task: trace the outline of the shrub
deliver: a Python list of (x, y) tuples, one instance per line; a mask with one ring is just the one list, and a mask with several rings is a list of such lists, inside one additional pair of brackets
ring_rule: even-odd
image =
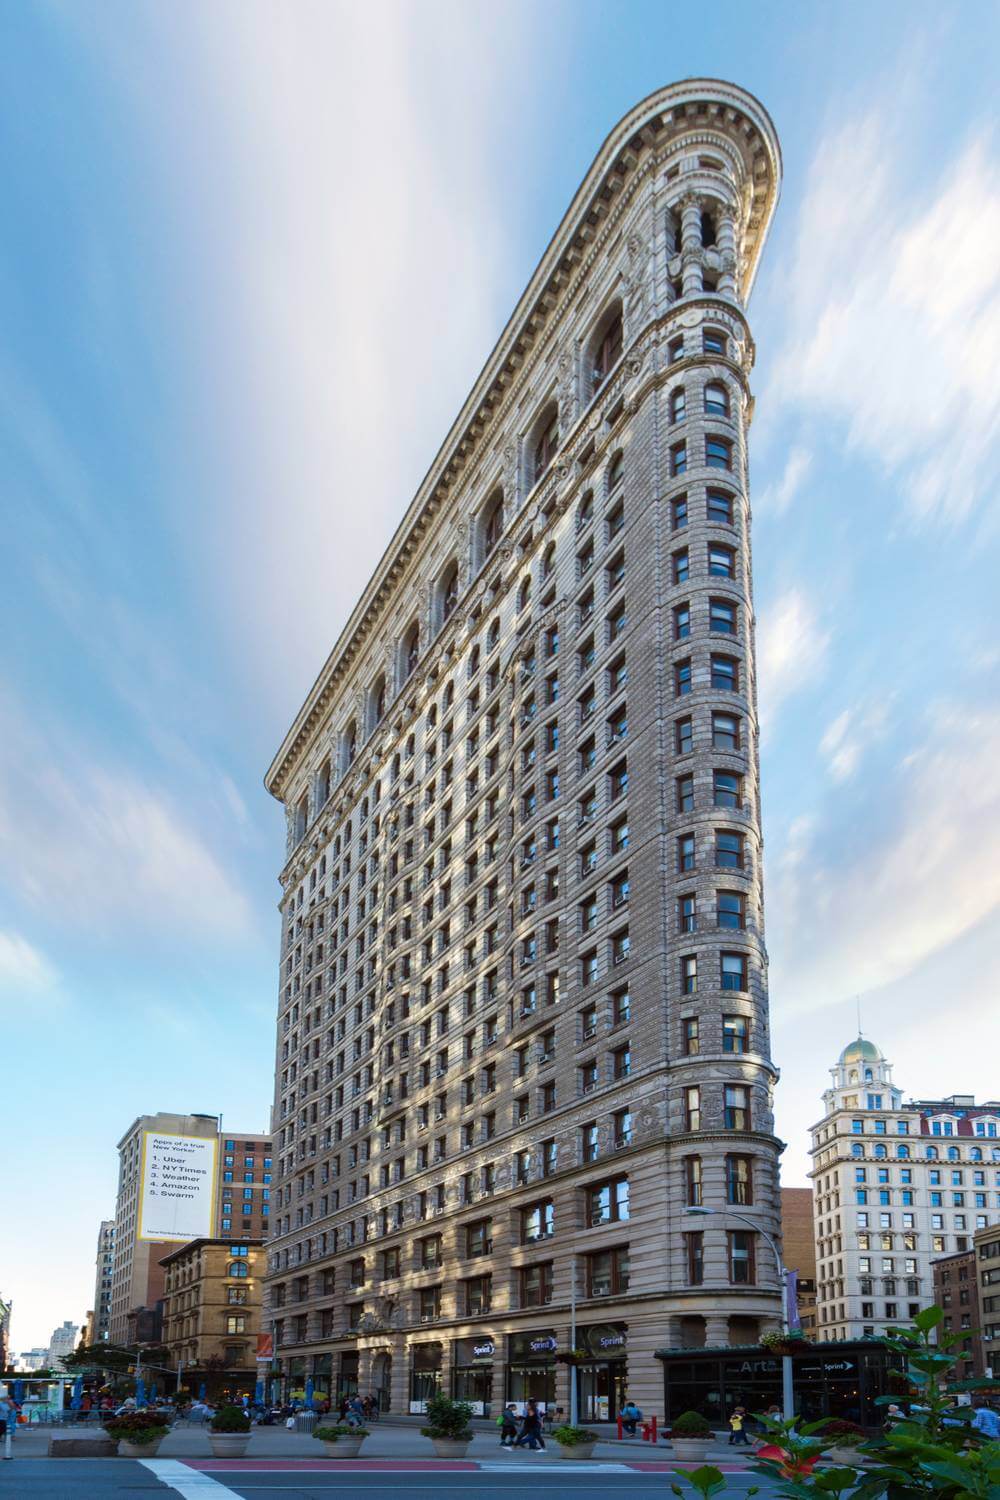
[(835, 1419), (829, 1419), (822, 1425), (821, 1434), (824, 1441), (828, 1441), (839, 1447), (853, 1446), (864, 1441), (866, 1435), (863, 1429), (856, 1424), (847, 1420)]
[(471, 1440), (472, 1434), (470, 1423), (472, 1408), (470, 1403), (462, 1401), (455, 1401), (439, 1392), (428, 1401), (427, 1408), (428, 1425), (421, 1428), (422, 1435), (438, 1440), (465, 1441)]
[(242, 1408), (234, 1405), (225, 1405), (216, 1412), (211, 1419), (209, 1424), (211, 1431), (218, 1433), (244, 1433), (249, 1432), (251, 1424), (250, 1414)]
[(103, 1423), (104, 1429), (110, 1437), (136, 1444), (150, 1444), (165, 1436), (169, 1430), (169, 1425), (160, 1413), (142, 1410), (137, 1410), (118, 1417), (111, 1417)]
[(559, 1445), (570, 1447), (592, 1443), (598, 1441), (598, 1434), (579, 1426), (566, 1424), (553, 1429), (552, 1436)]
[(709, 1422), (700, 1414), (692, 1411), (688, 1411), (681, 1414), (671, 1425), (671, 1437), (706, 1439), (711, 1438), (712, 1432)]
[(338, 1425), (317, 1426), (313, 1430), (312, 1437), (325, 1442), (335, 1442), (343, 1438), (360, 1438), (369, 1436), (369, 1430), (359, 1426)]

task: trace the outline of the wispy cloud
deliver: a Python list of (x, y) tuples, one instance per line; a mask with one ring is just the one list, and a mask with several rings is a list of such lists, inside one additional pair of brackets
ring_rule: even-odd
[(867, 750), (886, 735), (891, 700), (887, 698), (855, 705), (845, 709), (832, 720), (820, 740), (819, 749), (827, 763), (830, 774), (834, 781), (845, 781), (855, 774)]
[(772, 970), (773, 991), (783, 1008), (809, 1009), (898, 981), (1000, 909), (1000, 789), (994, 771), (1000, 752), (1000, 713), (969, 704), (936, 707), (920, 744), (895, 766), (888, 784), (864, 789), (860, 802), (843, 777), (823, 811), (799, 826), (772, 864), (769, 895), (770, 937), (776, 961)]
[[(203, 271), (200, 235), (192, 238), (187, 275), (215, 278), (195, 293), (211, 297), (196, 356), (211, 417), (211, 462), (225, 464), (227, 480), (205, 521), (203, 562), (224, 631), (239, 645), (238, 667), (290, 710), (311, 681), (460, 407), (531, 265), (537, 246), (521, 256), (511, 253), (520, 224), (517, 201), (498, 184), (519, 181), (512, 165), (528, 142), (534, 110), (547, 121), (555, 103), (531, 92), (532, 54), (559, 25), (560, 9), (453, 4), (356, 6), (305, 1), (290, 10), (221, 2), (188, 14), (182, 45), (210, 78), (226, 77), (224, 93), (213, 92), (209, 114), (212, 160), (226, 162), (219, 214), (209, 207), (218, 262)], [(197, 184), (207, 144), (199, 137), (181, 151)], [(237, 540), (240, 566), (218, 570), (218, 554)], [(530, 22), (534, 46), (524, 53), (524, 26)]]
[(0, 992), (13, 998), (26, 993), (36, 993), (53, 990), (57, 983), (57, 973), (43, 953), (20, 934), (10, 931), (0, 931)]
[(102, 939), (109, 942), (126, 931), (212, 933), (226, 939), (245, 935), (252, 927), (249, 901), (201, 834), (162, 789), (102, 755), (99, 761), (64, 732), (48, 740), (34, 729), (10, 695), (0, 705), (0, 878), (12, 895), (43, 911), (51, 922), (76, 929), (99, 918)]
[(770, 514), (779, 517), (786, 513), (796, 498), (803, 484), (810, 475), (813, 465), (813, 455), (808, 449), (797, 446), (791, 449), (780, 477), (774, 482), (761, 490), (754, 504), (756, 515)]
[(830, 633), (821, 625), (816, 609), (804, 591), (793, 586), (762, 609), (758, 632), (757, 656), (762, 719), (765, 724), (772, 723), (785, 699), (819, 676), (823, 670), (830, 643)]
[(885, 109), (850, 119), (823, 139), (807, 175), (811, 186), (801, 203), (792, 257), (782, 276), (789, 291), (789, 314), (772, 384), (764, 402), (774, 418), (782, 406), (841, 421), (851, 446), (893, 477), (911, 519), (917, 523), (938, 517), (957, 523), (996, 497), (994, 478), (1000, 440), (1000, 161), (996, 131), (990, 127), (969, 140), (934, 181), (913, 172), (897, 124)]

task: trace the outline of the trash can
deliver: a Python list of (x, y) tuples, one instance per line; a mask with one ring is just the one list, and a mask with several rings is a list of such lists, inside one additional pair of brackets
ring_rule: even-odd
[(295, 1419), (295, 1431), (300, 1432), (311, 1433), (316, 1424), (317, 1419), (315, 1411), (301, 1411), (296, 1414)]

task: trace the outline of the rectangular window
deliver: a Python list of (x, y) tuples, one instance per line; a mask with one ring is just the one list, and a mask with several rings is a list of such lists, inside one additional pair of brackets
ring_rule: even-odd
[(587, 1188), (587, 1222), (589, 1227), (616, 1221), (624, 1221), (629, 1219), (629, 1183), (627, 1177), (622, 1177)]
[(611, 1296), (627, 1292), (629, 1287), (629, 1256), (628, 1247), (619, 1247), (599, 1252), (585, 1256), (587, 1295), (593, 1297)]
[(730, 1282), (735, 1285), (751, 1285), (755, 1283), (755, 1235), (752, 1231), (736, 1230), (728, 1232), (729, 1262)]
[(525, 1307), (540, 1307), (548, 1305), (552, 1299), (553, 1269), (552, 1262), (544, 1262), (536, 1265), (523, 1267), (519, 1272), (520, 1284), (520, 1306)]
[(724, 991), (745, 993), (748, 989), (748, 966), (747, 955), (742, 953), (724, 952), (720, 954), (720, 974), (721, 986)]
[(735, 1155), (726, 1155), (726, 1176), (727, 1202), (732, 1205), (744, 1205), (751, 1204), (753, 1200), (752, 1185), (752, 1160), (749, 1156)]
[(742, 1085), (726, 1085), (724, 1091), (724, 1124), (726, 1128), (743, 1131), (749, 1129), (750, 1122), (749, 1113), (749, 1092), (747, 1087)]
[(687, 1277), (689, 1285), (701, 1285), (704, 1279), (703, 1270), (703, 1232), (699, 1231), (685, 1234), (687, 1257)]
[(723, 1019), (723, 1048), (724, 1052), (735, 1054), (744, 1054), (748, 1049), (748, 1022), (745, 1016), (725, 1015)]

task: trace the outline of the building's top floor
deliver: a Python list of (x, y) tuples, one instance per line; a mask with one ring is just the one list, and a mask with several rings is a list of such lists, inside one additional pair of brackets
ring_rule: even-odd
[[(1000, 1139), (1000, 1101), (991, 1101), (977, 1105), (973, 1095), (955, 1094), (934, 1100), (907, 1100), (892, 1079), (892, 1065), (875, 1043), (860, 1035), (843, 1049), (831, 1072), (832, 1084), (823, 1094), (825, 1113), (823, 1120), (813, 1127), (814, 1148), (840, 1131), (821, 1128), (833, 1117), (845, 1115), (858, 1116), (849, 1128), (853, 1134), (896, 1133), (928, 1136)], [(889, 1114), (899, 1117), (891, 1122), (883, 1118)]]
[[(639, 202), (660, 226), (655, 252), (665, 262), (692, 256), (705, 260), (709, 287), (737, 308), (748, 298), (777, 198), (782, 165), (774, 126), (757, 99), (734, 85), (710, 79), (690, 79), (658, 91), (633, 109), (608, 136), (265, 777), (269, 790), (282, 801), (298, 795), (292, 781), (339, 697), (361, 691), (360, 669), (368, 671), (367, 694), (384, 711), (407, 684), (428, 643), (418, 621), (395, 620), (395, 601), (401, 589), (440, 596), (441, 609), (424, 614), (439, 630), (461, 586), (458, 558), (440, 557), (434, 577), (419, 577), (415, 559), (445, 515), (461, 501), (465, 533), (471, 515), (485, 543), (500, 511), (500, 528), (548, 472), (553, 454), (580, 413), (560, 410), (556, 364), (572, 355), (556, 344), (584, 307), (594, 322), (579, 353), (579, 378), (587, 372), (610, 385), (611, 365), (627, 357), (628, 328), (638, 256), (647, 264), (655, 248), (623, 233), (623, 220)], [(613, 256), (613, 273), (595, 297), (595, 266)], [(662, 283), (680, 274), (664, 263)], [(380, 719), (370, 714), (363, 730), (369, 734)]]

